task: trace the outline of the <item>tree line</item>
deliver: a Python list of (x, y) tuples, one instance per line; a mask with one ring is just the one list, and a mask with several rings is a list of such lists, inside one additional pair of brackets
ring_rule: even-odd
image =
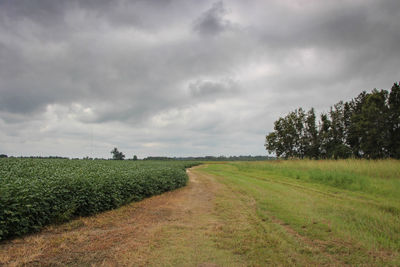
[(275, 159), (275, 157), (269, 156), (254, 156), (250, 155), (246, 156), (242, 155), (238, 156), (226, 156), (220, 155), (222, 156), (214, 156), (192, 157), (170, 157), (154, 156), (150, 156), (143, 159), (144, 160), (155, 160), (172, 161), (176, 160), (187, 161), (240, 161), (258, 161), (271, 160)]
[(332, 159), (345, 158), (365, 158), (369, 159), (390, 158), (400, 158), (400, 84), (395, 82), (390, 91), (373, 89), (370, 93), (364, 91), (348, 102), (341, 101), (330, 107), (329, 112), (320, 114), (318, 121), (314, 108), (307, 111), (299, 108), (274, 122), (274, 131), (266, 136), (265, 147), (269, 153), (275, 153), (277, 157), (288, 158)]

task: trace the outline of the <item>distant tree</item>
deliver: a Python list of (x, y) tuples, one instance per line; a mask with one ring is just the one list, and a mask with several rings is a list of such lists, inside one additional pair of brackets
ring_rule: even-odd
[(137, 156), (135, 154), (133, 157), (133, 160), (138, 160)]
[(0, 158), (6, 158), (9, 157), (5, 154), (0, 154)]
[(126, 157), (125, 156), (121, 151), (120, 153), (116, 147), (109, 153), (113, 154), (113, 160), (122, 160)]

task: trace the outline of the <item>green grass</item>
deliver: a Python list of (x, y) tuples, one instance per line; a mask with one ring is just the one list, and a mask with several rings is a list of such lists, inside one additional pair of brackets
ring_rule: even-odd
[(400, 200), (400, 161), (396, 160), (380, 160), (376, 161), (360, 160), (327, 160), (323, 161), (307, 160), (289, 160), (287, 161), (272, 161), (267, 164), (263, 163), (245, 163), (237, 164), (237, 168), (241, 171), (246, 172), (262, 171), (263, 173), (286, 178), (294, 178), (309, 183), (317, 183), (351, 191), (362, 192), (375, 196), (383, 196)]
[[(293, 160), (295, 161), (246, 162), (223, 164), (210, 164), (201, 170), (219, 177), (218, 181), (224, 184), (243, 198), (254, 201), (255, 213), (261, 223), (269, 227), (278, 225), (286, 235), (292, 236), (293, 241), (288, 237), (279, 240), (287, 243), (283, 248), (294, 253), (305, 255), (309, 254), (307, 263), (329, 264), (323, 261), (332, 257), (338, 260), (339, 264), (353, 264), (380, 265), (387, 264), (400, 265), (400, 162), (392, 160), (370, 161), (363, 160), (323, 161)], [(289, 263), (282, 262), (285, 266)]]

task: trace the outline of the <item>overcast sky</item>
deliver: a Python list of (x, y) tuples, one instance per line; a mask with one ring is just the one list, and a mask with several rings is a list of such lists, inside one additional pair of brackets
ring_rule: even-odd
[(319, 113), (340, 100), (349, 100), (364, 90), (388, 89), (400, 79), (400, 0), (342, 0), (322, 1), (318, 0), (232, 1), (145, 0), (139, 1), (117, 0), (62, 1), (52, 0), (0, 0), (0, 153), (11, 155), (55, 155), (73, 157), (110, 157), (112, 148), (116, 147), (130, 158), (135, 154), (140, 158), (147, 156), (267, 155), (264, 146), (265, 135), (273, 129), (273, 123), (277, 118), (298, 107), (309, 108), (313, 105)]

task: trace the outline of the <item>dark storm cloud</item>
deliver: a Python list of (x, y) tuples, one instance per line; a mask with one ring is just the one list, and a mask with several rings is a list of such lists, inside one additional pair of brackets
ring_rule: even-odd
[[(158, 29), (144, 30), (141, 26), (152, 24), (143, 20), (139, 21), (134, 18), (121, 26), (119, 14), (132, 9), (132, 17), (144, 11), (133, 9), (144, 5), (143, 1), (128, 3), (117, 1), (112, 5), (100, 3), (96, 6), (74, 2), (67, 5), (57, 1), (48, 5), (36, 5), (28, 15), (26, 9), (30, 10), (30, 5), (11, 8), (13, 16), (9, 14), (2, 28), (11, 37), (2, 44), (2, 52), (6, 49), (13, 53), (3, 52), (8, 55), (1, 69), (4, 82), (2, 89), (4, 96), (0, 101), (0, 110), (19, 113), (42, 112), (47, 104), (81, 102), (94, 106), (94, 102), (113, 101), (117, 106), (109, 105), (93, 107), (99, 122), (111, 120), (124, 120), (134, 117), (142, 118), (146, 114), (154, 113), (176, 103), (175, 101), (189, 101), (182, 98), (183, 90), (176, 88), (177, 83), (194, 75), (213, 75), (214, 70), (224, 68), (224, 62), (230, 61), (228, 51), (220, 53), (221, 47), (218, 41), (208, 47), (190, 39), (183, 39), (177, 44), (174, 38), (180, 39), (180, 32), (170, 40), (169, 32), (159, 34)], [(160, 9), (166, 8), (167, 2), (160, 6), (149, 1), (148, 5), (157, 7), (147, 14), (151, 17), (159, 17), (152, 23), (161, 29), (164, 27), (162, 19), (175, 22), (176, 18), (167, 19), (169, 15), (160, 15)], [(63, 33), (51, 27), (57, 24), (62, 25)], [(175, 11), (176, 5), (170, 4), (169, 8)], [(12, 27), (21, 34), (12, 34)], [(12, 75), (8, 69), (10, 65), (14, 68)], [(52, 32), (59, 38), (52, 38)], [(194, 20), (189, 18), (188, 25)]]
[(232, 27), (232, 23), (228, 20), (223, 17), (227, 12), (222, 1), (220, 1), (213, 4), (211, 8), (204, 12), (195, 22), (194, 26), (194, 30), (198, 32), (203, 35), (215, 35), (220, 33), (226, 30), (228, 30)]
[(276, 117), (300, 106), (326, 109), (336, 101), (354, 97), (362, 90), (368, 90), (375, 87), (388, 89), (400, 76), (400, 2), (396, 0), (375, 1), (369, 0), (314, 1), (310, 0), (242, 1), (171, 1), (116, 0), (112, 1), (0, 0), (0, 142), (4, 151), (24, 151), (29, 154), (43, 147), (45, 152), (59, 151), (61, 145), (68, 155), (75, 145), (87, 147), (89, 126), (95, 129), (94, 134), (98, 147), (130, 144), (128, 148), (145, 154), (219, 154), (263, 153), (263, 132), (270, 130)]
[[(355, 57), (358, 52), (381, 52), (386, 54), (388, 58), (393, 56), (392, 52), (400, 51), (400, 46), (394, 45), (400, 40), (400, 32), (398, 28), (400, 25), (398, 11), (400, 8), (400, 1), (390, 0), (388, 1), (340, 1), (338, 5), (326, 4), (321, 2), (319, 8), (305, 8), (300, 10), (286, 9), (282, 10), (282, 7), (272, 9), (270, 14), (276, 12), (275, 16), (259, 25), (258, 32), (264, 43), (278, 49), (309, 47), (317, 48), (334, 52), (338, 50), (344, 53), (354, 52)], [(390, 54), (384, 49), (391, 49)]]

